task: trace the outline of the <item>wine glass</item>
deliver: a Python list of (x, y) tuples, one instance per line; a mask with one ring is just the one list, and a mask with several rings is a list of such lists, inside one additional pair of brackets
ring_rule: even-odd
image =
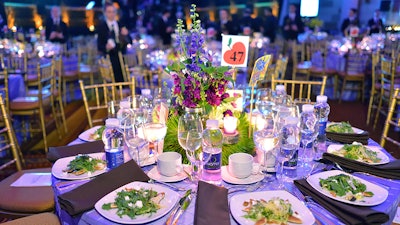
[(170, 106), (172, 96), (171, 91), (171, 89), (165, 86), (161, 87), (159, 87), (154, 90), (154, 94), (153, 105), (159, 104), (162, 102), (166, 104), (168, 105), (166, 106)]
[(147, 121), (146, 110), (146, 106), (143, 97), (139, 95), (134, 95), (136, 96), (130, 96), (128, 97), (128, 101), (131, 102), (131, 108), (134, 113), (134, 122), (133, 120), (134, 125), (136, 128), (137, 129), (144, 123)]
[(201, 161), (202, 153), (199, 148), (201, 144), (203, 128), (201, 118), (193, 114), (186, 114), (179, 117), (178, 128), (178, 141), (180, 145), (186, 152), (188, 158), (191, 163), (192, 167), (192, 176), (194, 181), (197, 182), (201, 174)]
[(278, 144), (278, 135), (277, 135), (272, 117), (268, 117), (263, 119), (266, 121), (266, 126), (264, 126), (264, 129), (254, 132), (253, 137), (253, 139), (257, 148), (263, 152), (263, 159), (262, 170), (267, 173), (269, 168), (274, 168), (275, 164), (272, 152), (277, 146)]
[(129, 126), (126, 124), (124, 124), (124, 139), (126, 144), (128, 148), (128, 152), (131, 158), (135, 160), (139, 166), (142, 166), (142, 164), (149, 156), (149, 146), (148, 142), (141, 137), (138, 132), (138, 129), (135, 128), (135, 126)]
[(159, 142), (163, 140), (166, 134), (167, 130), (167, 128), (165, 124), (161, 123), (156, 123), (150, 122), (152, 123), (145, 123), (142, 128), (143, 130), (144, 136), (147, 141), (153, 145), (153, 149), (152, 151), (153, 153), (156, 157), (163, 152), (163, 148), (159, 146)]
[(262, 89), (258, 89), (257, 92), (255, 104), (256, 108), (261, 114), (265, 115), (271, 113), (273, 108), (275, 104), (273, 101), (272, 96), (272, 90), (268, 88), (260, 88)]
[(310, 162), (312, 162), (314, 155), (314, 151), (312, 145), (310, 148), (308, 145), (313, 143), (313, 142), (316, 138), (318, 134), (319, 125), (317, 116), (314, 114), (313, 107), (312, 105), (306, 105), (308, 104), (304, 105), (303, 106), (302, 111), (303, 111), (300, 117), (300, 126), (301, 136), (302, 154), (298, 154), (300, 155), (303, 162), (303, 165), (307, 167)]

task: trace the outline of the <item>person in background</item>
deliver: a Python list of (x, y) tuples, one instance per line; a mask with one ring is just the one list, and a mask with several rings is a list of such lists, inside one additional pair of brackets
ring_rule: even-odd
[(228, 11), (225, 9), (221, 9), (219, 12), (219, 23), (217, 23), (217, 40), (221, 41), (222, 39), (222, 34), (226, 34), (226, 35), (235, 33), (235, 30), (234, 25), (231, 20), (230, 20)]
[(352, 25), (353, 26), (359, 27), (359, 21), (356, 14), (357, 14), (357, 9), (353, 8), (351, 8), (349, 12), (349, 16), (343, 21), (341, 27), (341, 31), (344, 36), (348, 36), (349, 34), (349, 29)]
[(171, 47), (172, 39), (171, 35), (174, 31), (174, 29), (172, 21), (170, 20), (171, 14), (170, 10), (166, 9), (164, 9), (160, 18), (158, 22), (158, 26), (156, 29), (158, 30), (160, 38), (161, 38), (163, 46), (163, 48), (168, 48), (170, 45)]
[(251, 17), (252, 11), (253, 10), (249, 8), (245, 8), (243, 12), (243, 17), (238, 21), (239, 23), (239, 33), (241, 33), (245, 35), (251, 35), (251, 32), (259, 32), (254, 30), (255, 26), (255, 22), (253, 18)]
[(119, 57), (118, 53), (125, 53), (126, 51), (127, 44), (131, 42), (131, 38), (129, 37), (129, 33), (126, 27), (121, 26), (117, 19), (117, 11), (114, 5), (106, 3), (104, 7), (105, 20), (100, 23), (96, 29), (98, 34), (97, 43), (97, 47), (99, 51), (104, 55), (109, 55), (116, 82), (123, 82), (124, 80), (121, 66)]
[(277, 21), (276, 17), (272, 14), (272, 10), (270, 7), (266, 7), (264, 10), (264, 14), (265, 16), (262, 28), (264, 36), (269, 38), (270, 42), (270, 43), (274, 43), (275, 37), (276, 37)]
[(66, 43), (68, 38), (68, 28), (66, 24), (61, 19), (61, 11), (60, 7), (54, 5), (51, 9), (51, 18), (49, 18), (46, 22), (46, 40), (57, 43)]
[(289, 7), (289, 15), (285, 16), (282, 28), (283, 34), (285, 40), (296, 40), (297, 42), (297, 38), (299, 34), (304, 32), (304, 25), (301, 19), (297, 9), (297, 6), (293, 4), (292, 3)]
[(368, 23), (369, 33), (370, 35), (374, 33), (383, 33), (384, 31), (384, 27), (382, 19), (380, 17), (380, 12), (379, 10), (375, 10), (374, 15), (374, 17), (369, 20)]

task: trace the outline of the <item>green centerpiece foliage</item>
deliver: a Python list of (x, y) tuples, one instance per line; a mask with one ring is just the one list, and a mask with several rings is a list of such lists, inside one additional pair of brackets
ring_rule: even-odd
[[(238, 118), (238, 125), (237, 129), (239, 133), (239, 138), (238, 143), (230, 145), (224, 144), (222, 148), (222, 165), (228, 165), (228, 156), (234, 153), (243, 152), (248, 153), (254, 155), (254, 143), (252, 137), (248, 138), (248, 130), (249, 122), (246, 114), (241, 114)], [(175, 115), (170, 115), (170, 116), (167, 122), (167, 133), (164, 140), (164, 151), (172, 151), (179, 152), (182, 156), (184, 164), (189, 162), (186, 156), (185, 150), (179, 145), (177, 137), (178, 131), (178, 126), (179, 116)]]

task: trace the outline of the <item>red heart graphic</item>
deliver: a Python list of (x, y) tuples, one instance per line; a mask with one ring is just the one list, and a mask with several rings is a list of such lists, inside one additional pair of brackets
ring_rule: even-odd
[(245, 45), (241, 42), (235, 42), (237, 43), (233, 44), (232, 49), (225, 52), (223, 57), (225, 62), (232, 65), (236, 65), (243, 64), (246, 57), (246, 50)]

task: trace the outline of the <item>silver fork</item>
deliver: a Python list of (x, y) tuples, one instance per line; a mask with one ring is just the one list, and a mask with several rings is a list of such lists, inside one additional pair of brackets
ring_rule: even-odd
[(152, 184), (156, 183), (161, 184), (170, 188), (176, 191), (186, 191), (186, 188), (180, 187), (178, 187), (174, 185), (167, 183), (151, 179), (147, 182), (149, 183), (153, 183)]
[(260, 188), (262, 186), (262, 182), (260, 181), (252, 185), (250, 185), (246, 187), (240, 188), (242, 187), (234, 187), (230, 189), (229, 188), (228, 194), (230, 194), (241, 191), (251, 192), (256, 190)]

